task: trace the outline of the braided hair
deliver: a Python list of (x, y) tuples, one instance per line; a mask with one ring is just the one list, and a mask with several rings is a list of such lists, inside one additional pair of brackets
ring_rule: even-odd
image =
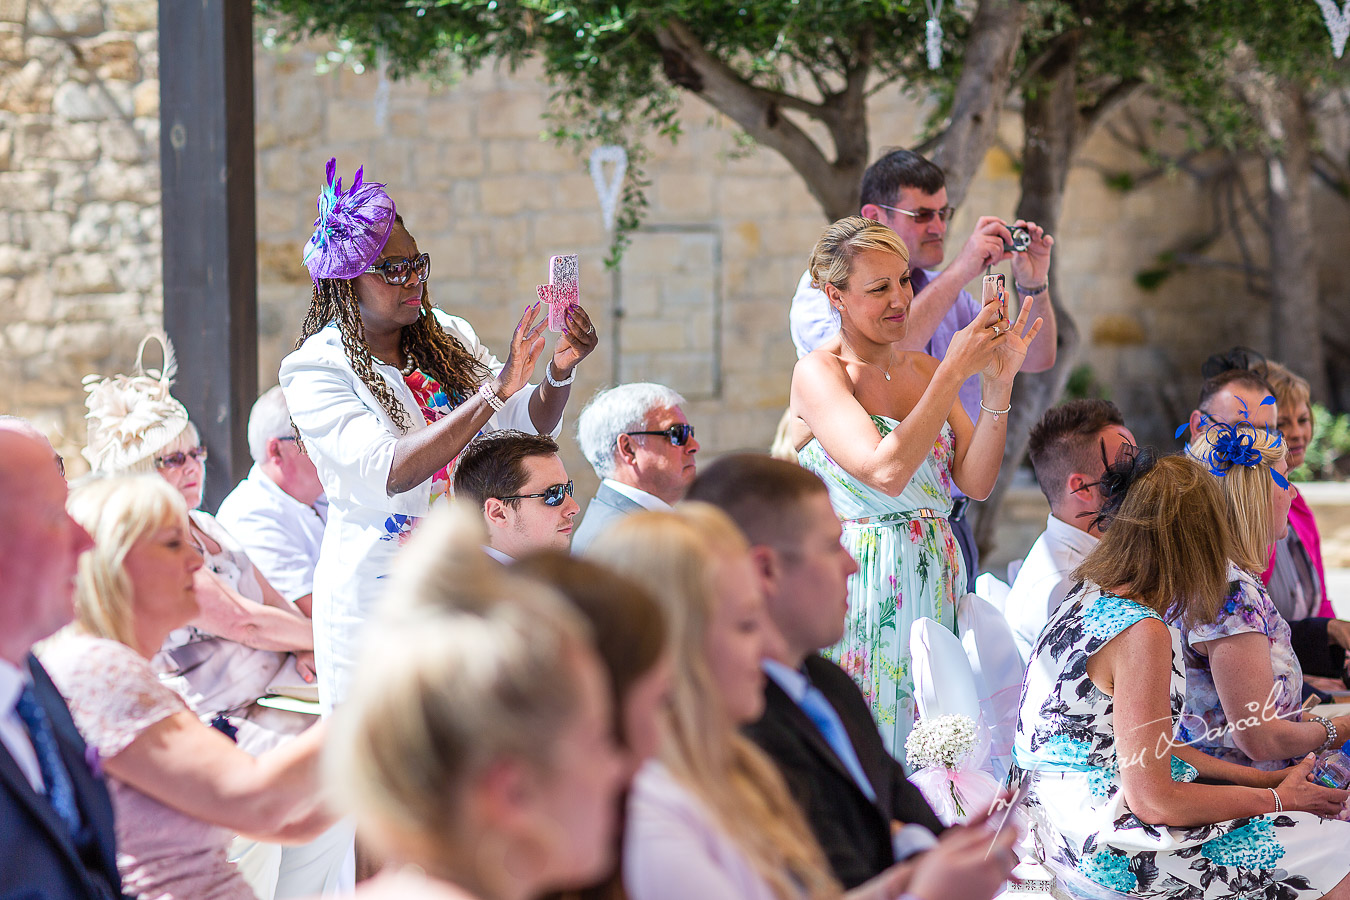
[[(382, 377), (376, 372), (359, 311), (357, 294), (352, 279), (321, 278), (315, 282), (311, 303), (303, 323), (296, 347), (331, 323), (335, 323), (339, 329), (346, 356), (354, 371), (398, 427), (406, 431), (410, 426), (404, 408)], [(402, 328), (399, 351), (427, 375), (436, 380), (456, 403), (464, 401), (491, 373), (456, 337), (444, 331), (434, 318), (429, 286), (424, 286), (420, 316), (417, 322)], [(403, 223), (400, 215), (395, 222), (401, 227)]]

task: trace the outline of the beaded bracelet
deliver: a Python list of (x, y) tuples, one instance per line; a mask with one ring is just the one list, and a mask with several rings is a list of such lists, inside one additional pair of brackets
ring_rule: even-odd
[(477, 395), (487, 403), (496, 412), (500, 412), (504, 407), (504, 402), (497, 394), (490, 382), (484, 382), (478, 390)]
[(1267, 788), (1271, 793), (1274, 799), (1276, 813), (1282, 813), (1282, 803), (1277, 791), (1273, 788)]

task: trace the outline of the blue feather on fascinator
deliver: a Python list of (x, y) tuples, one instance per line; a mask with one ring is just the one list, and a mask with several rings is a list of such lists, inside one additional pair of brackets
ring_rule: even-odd
[[(1263, 454), (1256, 446), (1257, 434), (1263, 432), (1273, 439), (1270, 446), (1279, 447), (1283, 445), (1283, 437), (1281, 433), (1266, 426), (1259, 427), (1251, 423), (1247, 406), (1242, 402), (1242, 421), (1232, 424), (1222, 422), (1208, 421), (1204, 432), (1209, 448), (1204, 451), (1197, 451), (1195, 441), (1188, 448), (1188, 454), (1206, 466), (1213, 475), (1223, 477), (1235, 466), (1250, 468), (1262, 465)], [(1289, 481), (1272, 467), (1269, 471), (1273, 482), (1283, 489), (1288, 489)], [(1261, 401), (1261, 406), (1272, 405), (1276, 402), (1274, 396), (1268, 396)], [(1183, 425), (1177, 432), (1177, 438), (1181, 437), (1187, 427)]]

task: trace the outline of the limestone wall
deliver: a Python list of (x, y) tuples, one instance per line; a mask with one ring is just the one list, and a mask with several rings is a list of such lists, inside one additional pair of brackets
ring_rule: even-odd
[(161, 299), (156, 3), (143, 0), (0, 0), (0, 411), (29, 416), (49, 433), (75, 473), (84, 468), (78, 457), (84, 442), (82, 375), (126, 366), (140, 336), (160, 318)]
[[(774, 153), (739, 147), (734, 130), (695, 98), (685, 102), (685, 133), (675, 146), (653, 140), (649, 217), (617, 273), (602, 267), (608, 241), (585, 159), (540, 138), (548, 89), (531, 66), (516, 73), (487, 69), (446, 88), (419, 82), (384, 85), (376, 72), (314, 71), (325, 46), (269, 49), (259, 44), (256, 54), (260, 384), (271, 385), (308, 305), (309, 284), (300, 261), (326, 159), (335, 154), (345, 178), (364, 162), (367, 176), (387, 183), (419, 244), (433, 256), (432, 295), (444, 309), (467, 316), (490, 346), (504, 353), (513, 323), (546, 274), (550, 254), (580, 253), (583, 298), (605, 339), (577, 378), (577, 405), (598, 386), (642, 377), (665, 381), (685, 393), (706, 452), (766, 446), (786, 398), (794, 353), (787, 334), (786, 306), (824, 219), (798, 179)], [(150, 0), (0, 0), (0, 409), (35, 417), (71, 457), (83, 438), (81, 375), (126, 369), (138, 339), (161, 309), (155, 3)], [(1062, 296), (1086, 337), (1082, 354), (1142, 435), (1160, 438), (1189, 408), (1201, 358), (1235, 341), (1264, 347), (1268, 313), (1231, 273), (1194, 271), (1177, 276), (1153, 294), (1138, 289), (1133, 278), (1158, 252), (1203, 226), (1205, 200), (1185, 178), (1162, 178), (1126, 195), (1107, 189), (1099, 170), (1139, 166), (1137, 160), (1102, 134), (1087, 144), (1070, 181), (1058, 243)], [(981, 213), (1011, 215), (1018, 195), (1014, 160), (996, 147), (953, 221), (950, 255)], [(1328, 309), (1350, 309), (1338, 263), (1350, 236), (1344, 204), (1324, 194), (1318, 210), (1324, 238), (1317, 248)], [(923, 110), (893, 89), (872, 98), (873, 149), (913, 142)], [(568, 438), (565, 458), (586, 495), (595, 481)], [(1014, 110), (1005, 123), (1005, 140), (1019, 142)]]

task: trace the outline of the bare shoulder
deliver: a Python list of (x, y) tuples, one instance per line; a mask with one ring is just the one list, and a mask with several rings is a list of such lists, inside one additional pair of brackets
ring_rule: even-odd
[(794, 368), (794, 380), (800, 377), (816, 379), (827, 379), (833, 381), (847, 381), (847, 371), (844, 363), (837, 351), (837, 347), (831, 348), (831, 341), (798, 360)]

